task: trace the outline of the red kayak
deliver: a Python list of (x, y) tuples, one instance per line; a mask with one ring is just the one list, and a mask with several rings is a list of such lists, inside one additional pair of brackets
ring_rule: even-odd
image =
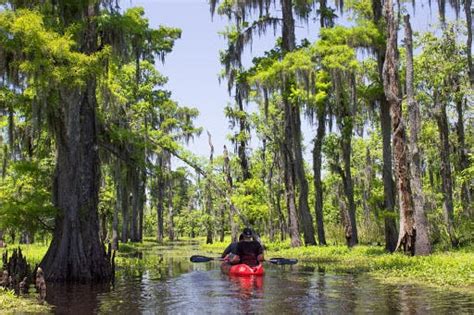
[(221, 269), (223, 273), (236, 276), (263, 276), (264, 274), (264, 269), (262, 264), (257, 265), (259, 266), (252, 267), (245, 264), (242, 264), (232, 265), (226, 262), (225, 262), (221, 264)]

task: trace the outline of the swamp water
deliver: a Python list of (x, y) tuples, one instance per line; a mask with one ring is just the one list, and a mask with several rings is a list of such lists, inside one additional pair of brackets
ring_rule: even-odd
[(230, 277), (221, 273), (218, 262), (198, 263), (191, 263), (188, 258), (194, 254), (201, 254), (197, 243), (176, 242), (171, 245), (153, 247), (134, 254), (126, 261), (131, 265), (124, 268), (117, 268), (115, 286), (65, 285), (49, 285), (47, 301), (56, 307), (54, 312), (64, 314), (271, 314), (359, 314), (363, 313), (384, 314), (474, 314), (474, 293), (462, 293), (410, 285), (391, 285), (383, 284), (363, 274), (356, 275), (323, 272), (324, 266), (306, 266), (300, 263), (293, 266), (280, 266), (265, 264), (266, 272), (265, 277)]

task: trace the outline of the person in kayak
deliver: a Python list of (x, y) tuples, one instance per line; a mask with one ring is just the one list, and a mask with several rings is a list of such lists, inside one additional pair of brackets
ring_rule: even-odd
[[(238, 262), (245, 264), (252, 267), (259, 265), (263, 260), (264, 262), (263, 248), (261, 244), (255, 240), (254, 241), (252, 230), (249, 228), (245, 228), (242, 233), (243, 238), (237, 245), (235, 254), (239, 258)], [(233, 263), (238, 260), (235, 258), (229, 262)]]
[[(232, 243), (228, 245), (224, 251), (221, 256), (221, 258), (225, 258), (230, 254), (236, 254), (237, 246), (238, 242), (232, 242)], [(243, 240), (243, 234), (240, 234), (239, 238), (239, 242)]]

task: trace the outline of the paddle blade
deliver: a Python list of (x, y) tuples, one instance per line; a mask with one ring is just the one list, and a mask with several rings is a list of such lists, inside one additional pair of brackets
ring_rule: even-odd
[(297, 263), (298, 261), (297, 259), (293, 259), (279, 258), (272, 258), (268, 260), (271, 263), (279, 265), (293, 265)]
[(214, 258), (210, 257), (203, 256), (199, 255), (194, 255), (190, 257), (190, 261), (194, 263), (208, 262), (214, 260)]

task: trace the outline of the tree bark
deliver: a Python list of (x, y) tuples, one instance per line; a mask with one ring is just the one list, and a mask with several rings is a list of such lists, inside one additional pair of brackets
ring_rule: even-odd
[[(380, 117), (382, 136), (383, 150), (383, 168), (382, 175), (384, 190), (384, 208), (386, 212), (384, 216), (385, 248), (388, 252), (392, 252), (396, 249), (397, 243), (397, 229), (395, 219), (395, 191), (394, 182), (392, 174), (392, 159), (391, 136), (391, 128), (390, 107), (387, 101), (386, 95), (382, 93), (379, 98), (380, 112)], [(372, 4), (374, 15), (374, 21), (382, 32), (382, 24), (380, 21), (382, 17), (382, 10), (383, 8), (381, 0), (373, 0)], [(377, 63), (380, 81), (383, 85), (383, 66), (385, 62), (385, 48), (376, 48)]]
[[(326, 102), (317, 109), (317, 116), (318, 126), (316, 136), (314, 140), (313, 157), (313, 165), (315, 197), (315, 216), (317, 224), (317, 230), (319, 245), (326, 245), (324, 226), (323, 209), (323, 191), (321, 175), (322, 163), (322, 146), (326, 131), (325, 125), (326, 109)], [(333, 23), (332, 19), (321, 13), (320, 18), (320, 28), (331, 27)], [(327, 0), (320, 0), (320, 12), (327, 12)]]
[[(284, 168), (291, 167), (292, 169), (289, 175), (293, 178), (285, 180), (287, 189), (287, 197), (292, 197), (296, 198), (296, 192), (295, 185), (297, 184), (299, 189), (298, 204), (298, 209), (288, 209), (290, 214), (295, 210), (301, 219), (300, 226), (303, 232), (305, 245), (315, 245), (316, 243), (312, 218), (309, 208), (308, 201), (308, 183), (305, 175), (301, 144), (301, 127), (299, 106), (296, 104), (290, 104), (289, 95), (291, 81), (287, 79), (284, 83), (284, 92), (283, 103), (285, 115), (285, 148), (283, 154), (287, 155), (286, 159), (287, 163)], [(282, 31), (282, 40), (283, 38), (282, 48), (284, 52), (292, 52), (295, 48), (295, 30), (294, 19), (292, 10), (293, 6), (292, 0), (281, 0), (283, 22)], [(292, 244), (297, 244), (296, 236), (292, 234)], [(298, 225), (296, 220), (292, 220), (293, 224)], [(296, 202), (290, 200), (289, 208), (291, 203)]]
[(446, 111), (446, 104), (440, 98), (439, 94), (435, 91), (435, 114), (438, 127), (440, 144), (441, 174), (441, 179), (443, 198), (444, 219), (447, 229), (448, 234), (450, 238), (451, 244), (453, 247), (457, 247), (458, 241), (455, 235), (454, 226), (454, 213), (452, 185), (452, 175), (449, 157), (450, 153), (449, 138), (449, 126)]
[(410, 136), (409, 140), (411, 159), (410, 167), (411, 173), (411, 189), (413, 193), (413, 204), (415, 215), (415, 228), (416, 232), (415, 247), (414, 251), (415, 255), (429, 255), (431, 252), (431, 246), (429, 236), (428, 224), (424, 208), (424, 195), (422, 189), (422, 175), (420, 151), (418, 146), (419, 134), (421, 129), (420, 112), (419, 106), (415, 100), (414, 87), (413, 49), (412, 38), (412, 31), (409, 14), (404, 16), (405, 28), (406, 62), (406, 85), (409, 116)]
[(340, 100), (338, 106), (339, 113), (337, 117), (337, 121), (341, 134), (341, 141), (340, 141), (342, 156), (342, 168), (338, 165), (334, 165), (334, 168), (338, 171), (343, 183), (344, 193), (347, 205), (348, 220), (342, 221), (349, 225), (345, 227), (346, 233), (350, 233), (349, 237), (346, 234), (347, 244), (350, 247), (355, 246), (358, 242), (357, 228), (356, 224), (354, 195), (353, 186), (353, 182), (351, 172), (351, 157), (352, 149), (351, 144), (353, 129), (353, 116), (355, 112), (356, 95), (355, 94), (355, 78), (353, 74), (351, 74), (350, 83), (351, 95), (350, 102), (345, 99), (342, 94), (343, 85), (342, 80), (341, 73), (335, 71), (332, 75), (336, 94), (336, 98)]
[(305, 171), (304, 168), (304, 160), (302, 154), (302, 150), (301, 143), (302, 139), (301, 134), (301, 127), (299, 106), (293, 106), (293, 115), (294, 123), (292, 124), (293, 128), (292, 132), (294, 136), (293, 142), (295, 155), (295, 174), (299, 189), (298, 200), (298, 204), (301, 220), (300, 225), (302, 229), (304, 238), (304, 242), (306, 246), (311, 245), (316, 245), (315, 234), (313, 223), (313, 219), (310, 212), (308, 201), (309, 189)]
[(398, 59), (397, 36), (397, 23), (394, 16), (393, 8), (393, 4), (391, 0), (386, 0), (384, 8), (385, 16), (387, 23), (387, 32), (388, 36), (384, 67), (383, 68), (383, 80), (384, 90), (390, 109), (390, 113), (392, 121), (392, 138), (394, 149), (394, 154), (395, 168), (400, 207), (400, 230), (397, 245), (398, 249), (401, 245), (404, 251), (408, 253), (414, 254), (415, 232), (414, 220), (409, 178), (409, 169), (407, 157), (405, 128), (402, 113), (400, 93), (400, 83), (398, 75)]
[[(112, 267), (99, 236), (98, 201), (100, 166), (98, 151), (96, 110), (97, 106), (96, 93), (96, 78), (91, 74), (83, 87), (64, 87), (59, 89), (59, 99), (62, 105), (59, 109), (59, 118), (54, 125), (57, 148), (57, 158), (53, 189), (53, 201), (59, 212), (56, 218), (52, 242), (40, 265), (44, 269), (45, 278), (49, 281), (81, 281), (85, 282), (102, 281), (109, 281), (112, 277)], [(97, 32), (95, 19), (99, 12), (99, 4), (88, 3), (83, 5), (85, 25), (81, 50), (89, 55), (97, 50)], [(77, 21), (67, 21), (73, 23)]]
[(285, 159), (284, 168), (284, 175), (286, 195), (286, 202), (288, 211), (289, 231), (291, 242), (291, 247), (298, 247), (302, 245), (299, 234), (299, 228), (298, 215), (296, 207), (293, 177), (291, 173), (292, 168), (291, 164), (288, 160), (288, 154), (285, 154), (284, 159)]
[(345, 212), (347, 212), (347, 220), (344, 220), (347, 244), (350, 248), (358, 244), (358, 237), (355, 214), (355, 207), (353, 187), (353, 182), (350, 170), (351, 165), (350, 161), (351, 151), (351, 141), (350, 136), (348, 139), (343, 137), (342, 141), (343, 165), (344, 169), (338, 167), (338, 171), (342, 180), (343, 184), (344, 193), (346, 200), (347, 205), (345, 208)]
[(322, 163), (322, 148), (323, 140), (325, 136), (325, 107), (323, 104), (322, 108), (318, 108), (317, 113), (318, 125), (316, 137), (314, 142), (313, 157), (314, 186), (315, 190), (315, 214), (317, 225), (317, 229), (319, 245), (326, 245), (325, 233), (324, 229), (323, 208), (323, 191), (321, 175)]
[(57, 162), (54, 183), (54, 204), (61, 211), (56, 219), (52, 242), (45, 256), (40, 264), (45, 273), (45, 278), (49, 281), (79, 281), (83, 282), (100, 281), (110, 281), (112, 270), (99, 236), (99, 223), (97, 210), (98, 198), (99, 168), (99, 158), (97, 148), (96, 119), (95, 114), (96, 105), (95, 92), (95, 80), (91, 78), (83, 91), (79, 89), (71, 90), (61, 90), (60, 95), (63, 104), (61, 126), (57, 126), (56, 132), (57, 152)]

